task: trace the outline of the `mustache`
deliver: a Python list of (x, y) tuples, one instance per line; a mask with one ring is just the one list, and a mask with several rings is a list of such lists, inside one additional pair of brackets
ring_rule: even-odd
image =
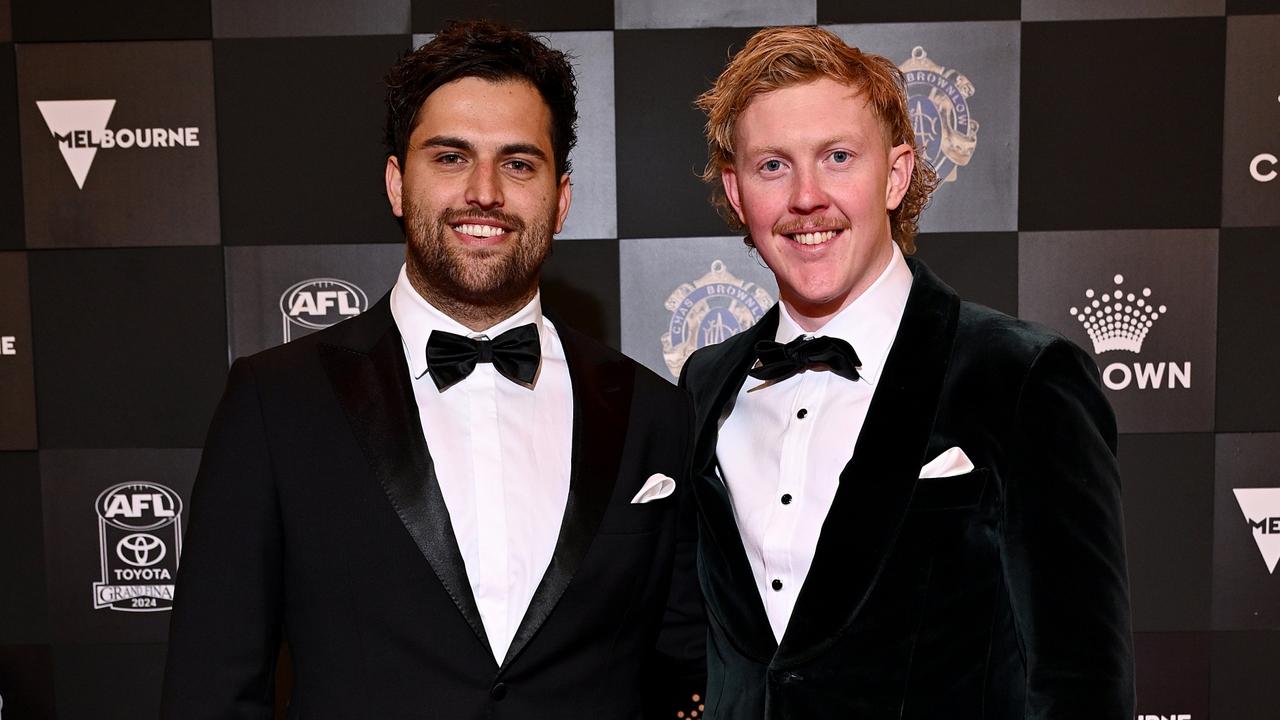
[(847, 220), (832, 218), (816, 217), (818, 218), (805, 218), (776, 224), (773, 228), (773, 233), (777, 235), (788, 235), (819, 230), (846, 230), (850, 228), (850, 224)]
[(498, 222), (513, 231), (520, 232), (525, 230), (525, 222), (517, 216), (498, 210), (482, 210), (470, 209), (446, 209), (439, 214), (439, 222), (443, 225), (452, 225), (471, 220), (489, 220)]

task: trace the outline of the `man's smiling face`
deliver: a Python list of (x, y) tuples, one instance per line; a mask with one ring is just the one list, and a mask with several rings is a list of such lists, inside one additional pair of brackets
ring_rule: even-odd
[(914, 160), (910, 145), (889, 146), (879, 122), (856, 89), (827, 77), (769, 92), (752, 99), (735, 122), (733, 165), (722, 170), (722, 179), (729, 201), (748, 230), (761, 258), (776, 275), (782, 299), (799, 319), (811, 319), (815, 329), (861, 294), (876, 279), (893, 254), (888, 212), (900, 203), (909, 183)]
[(553, 235), (561, 229), (570, 203), (569, 175), (556, 177), (549, 108), (537, 90), (524, 80), (493, 81), (467, 76), (439, 87), (425, 99), (408, 142), (403, 169), (394, 157), (388, 159), (388, 193), (394, 214), (405, 219), (408, 271), (415, 287), (429, 291), (442, 304), (503, 305), (531, 297), (537, 286), (540, 266), (550, 252)]

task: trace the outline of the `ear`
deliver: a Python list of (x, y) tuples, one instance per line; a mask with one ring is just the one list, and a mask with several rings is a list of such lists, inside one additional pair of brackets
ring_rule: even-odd
[(387, 158), (385, 173), (386, 192), (393, 214), (397, 217), (403, 217), (402, 194), (403, 179), (397, 158), (393, 155)]
[(569, 174), (565, 173), (561, 177), (558, 183), (557, 190), (557, 210), (556, 221), (554, 229), (554, 235), (561, 232), (571, 204), (572, 196), (572, 187)]
[(912, 146), (904, 143), (889, 149), (889, 170), (886, 187), (886, 208), (891, 211), (898, 207), (906, 193), (912, 177), (914, 168), (914, 152)]
[(722, 185), (726, 196), (735, 213), (744, 226), (746, 221), (742, 211), (740, 192), (736, 170), (730, 165), (721, 169), (721, 175)]

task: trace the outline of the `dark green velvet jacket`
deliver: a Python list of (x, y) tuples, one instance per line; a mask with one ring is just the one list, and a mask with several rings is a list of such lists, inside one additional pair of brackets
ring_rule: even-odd
[[(755, 359), (754, 344), (775, 337), (779, 309), (773, 308), (754, 328), (691, 356), (680, 379), (695, 404), (697, 433), (692, 480), (701, 511), (699, 571), (710, 622), (706, 719), (1029, 719), (1132, 720), (1134, 713), (1132, 647), (1114, 416), (1099, 387), (1097, 368), (1087, 354), (1054, 332), (961, 300), (921, 263), (909, 260), (914, 279), (906, 310), (859, 437), (823, 527), (812, 564), (781, 642), (774, 642), (714, 456), (719, 424)], [(953, 446), (960, 446), (977, 468), (967, 475), (918, 480), (921, 465)]]

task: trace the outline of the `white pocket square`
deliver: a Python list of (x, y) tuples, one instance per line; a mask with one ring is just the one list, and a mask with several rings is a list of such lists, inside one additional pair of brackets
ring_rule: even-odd
[(648, 478), (640, 490), (631, 500), (631, 504), (641, 504), (664, 498), (672, 494), (675, 489), (675, 480), (668, 476), (660, 473), (655, 473)]
[(940, 478), (964, 474), (973, 471), (975, 467), (960, 447), (956, 446), (949, 449), (940, 454), (921, 468), (919, 478)]

